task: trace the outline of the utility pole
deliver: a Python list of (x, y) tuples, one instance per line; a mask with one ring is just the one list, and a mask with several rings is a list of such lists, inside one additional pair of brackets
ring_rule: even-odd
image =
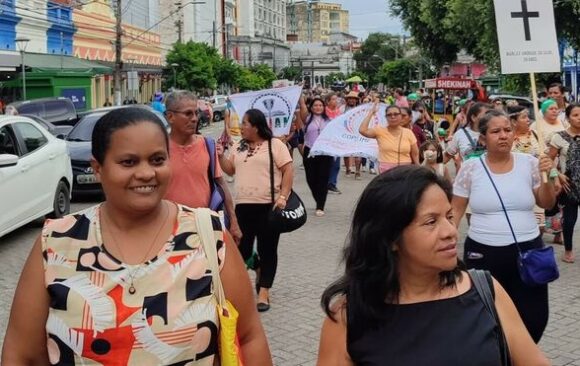
[(116, 23), (115, 55), (114, 83), (114, 105), (121, 105), (121, 76), (123, 64), (122, 61), (122, 46), (121, 42), (122, 38), (122, 17), (121, 0), (116, 0), (116, 7), (115, 11)]
[(216, 48), (216, 35), (217, 31), (216, 26), (216, 22), (214, 19), (212, 26), (212, 45), (215, 50)]
[(308, 38), (307, 42), (312, 43), (313, 41), (313, 15), (312, 4), (312, 0), (307, 0), (307, 26)]
[(273, 39), (273, 70), (276, 74), (276, 41), (277, 40)]
[(178, 43), (182, 43), (182, 33), (183, 21), (180, 19), (175, 22), (175, 26), (177, 27), (178, 33), (178, 37), (177, 41)]

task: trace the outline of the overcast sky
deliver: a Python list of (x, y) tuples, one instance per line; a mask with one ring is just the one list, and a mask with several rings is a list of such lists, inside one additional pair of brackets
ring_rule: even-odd
[(331, 0), (328, 2), (335, 2), (341, 4), (345, 10), (349, 10), (350, 16), (350, 33), (360, 38), (365, 39), (369, 33), (378, 32), (385, 32), (395, 34), (403, 34), (401, 20), (389, 16), (388, 1), (384, 0)]

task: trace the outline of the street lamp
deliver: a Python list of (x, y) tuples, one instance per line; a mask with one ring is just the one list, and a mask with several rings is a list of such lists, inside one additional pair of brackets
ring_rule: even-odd
[(20, 37), (15, 39), (15, 41), (19, 50), (21, 54), (22, 76), (22, 92), (23, 100), (27, 100), (26, 87), (25, 61), (25, 53), (28, 43), (31, 39)]
[(176, 67), (179, 67), (179, 64), (175, 63), (172, 63), (170, 66), (172, 67), (173, 71), (174, 80), (173, 85), (174, 91), (176, 88)]

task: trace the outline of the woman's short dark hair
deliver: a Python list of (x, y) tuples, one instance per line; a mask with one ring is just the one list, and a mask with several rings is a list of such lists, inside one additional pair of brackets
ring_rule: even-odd
[(474, 123), (473, 118), (479, 114), (482, 110), (487, 109), (491, 109), (491, 106), (488, 104), (480, 102), (476, 102), (469, 108), (466, 116), (467, 124), (470, 128), (472, 128)]
[[(408, 165), (394, 168), (374, 178), (362, 193), (354, 212), (352, 223), (344, 254), (345, 270), (344, 275), (326, 289), (323, 294), (321, 304), (325, 312), (331, 319), (335, 319), (332, 306), (337, 297), (345, 296), (346, 300), (349, 332), (376, 326), (377, 322), (385, 318), (382, 311), (386, 303), (398, 303), (400, 289), (398, 252), (393, 250), (395, 245), (399, 244), (404, 230), (414, 220), (418, 206), (426, 189), (434, 185), (440, 187), (451, 201), (452, 191), (450, 183), (426, 167)], [(454, 286), (461, 275), (461, 263), (458, 259), (458, 266), (453, 270), (440, 273), (440, 287)]]
[(509, 120), (507, 115), (502, 111), (492, 109), (488, 111), (487, 111), (481, 119), (480, 118), (479, 125), (479, 131), (482, 136), (485, 136), (488, 130), (488, 126), (490, 121), (494, 118), (500, 117), (505, 118)]
[(515, 105), (513, 106), (509, 106), (507, 107), (507, 111), (508, 115), (511, 120), (517, 120), (518, 116), (524, 111), (528, 109), (527, 108), (523, 106), (519, 105)]
[(576, 108), (580, 108), (580, 103), (572, 103), (566, 107), (565, 111), (565, 115), (567, 119), (569, 119), (571, 115), (573, 110)]
[(248, 109), (245, 114), (250, 125), (257, 128), (257, 132), (259, 137), (265, 140), (270, 140), (273, 136), (272, 131), (268, 125), (266, 118), (264, 114), (261, 110), (257, 109)]
[(165, 125), (155, 113), (143, 107), (123, 107), (111, 111), (102, 116), (95, 125), (92, 134), (92, 154), (94, 158), (99, 164), (103, 164), (107, 152), (110, 146), (111, 138), (112, 134), (116, 131), (132, 125), (147, 122), (152, 123), (158, 126), (165, 139), (167, 150), (169, 145), (168, 138), (168, 134)]

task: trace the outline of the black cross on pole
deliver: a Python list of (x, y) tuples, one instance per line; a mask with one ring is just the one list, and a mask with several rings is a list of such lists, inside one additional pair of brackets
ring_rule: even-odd
[(529, 12), (527, 6), (527, 0), (521, 0), (522, 12), (511, 12), (511, 18), (522, 18), (524, 23), (525, 39), (526, 41), (530, 41), (531, 39), (529, 19), (532, 18), (539, 18), (539, 12), (535, 11), (533, 12)]

